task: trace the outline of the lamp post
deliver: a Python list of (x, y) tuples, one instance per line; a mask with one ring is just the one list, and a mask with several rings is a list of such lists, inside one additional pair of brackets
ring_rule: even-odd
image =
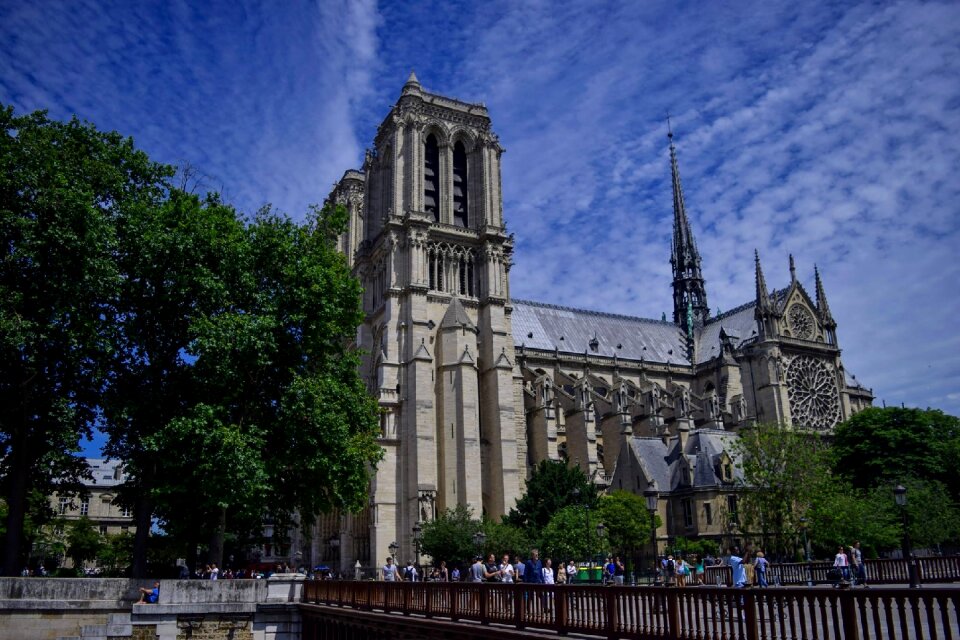
[(605, 562), (606, 556), (604, 545), (605, 527), (602, 522), (598, 522), (595, 529), (599, 548), (597, 556), (601, 561), (601, 583), (606, 579), (606, 566)]
[(656, 489), (651, 488), (644, 491), (644, 496), (646, 500), (648, 510), (650, 514), (651, 532), (651, 542), (653, 549), (653, 559), (654, 583), (659, 585), (659, 576), (656, 569), (657, 565), (656, 525), (656, 513), (658, 505), (659, 495)]
[(412, 528), (413, 536), (413, 540), (416, 556), (415, 563), (419, 568), (420, 564), (422, 537), (422, 527), (418, 521)]
[(483, 548), (485, 544), (486, 540), (486, 534), (482, 531), (476, 531), (473, 536), (473, 540), (474, 544), (477, 549), (477, 555), (483, 557)]
[(583, 495), (584, 501), (581, 503), (581, 492), (579, 487), (572, 489), (572, 495), (574, 499), (574, 502), (583, 505), (585, 512), (585, 529), (587, 536), (587, 563), (588, 567), (587, 572), (587, 580), (590, 581), (590, 574), (592, 570), (593, 563), (591, 557), (592, 540), (590, 534), (591, 530), (590, 526), (589, 507), (586, 501), (587, 500), (586, 495)]
[(399, 546), (395, 540), (388, 545), (388, 549), (393, 559), (395, 564), (399, 564), (399, 561), (397, 557), (397, 553), (399, 549)]
[(913, 556), (911, 546), (911, 542), (909, 534), (909, 527), (908, 514), (906, 509), (907, 501), (907, 489), (903, 486), (899, 484), (893, 490), (896, 503), (900, 508), (902, 517), (902, 553), (905, 560), (908, 564), (909, 584), (910, 588), (919, 588), (919, 583), (916, 560)]
[(809, 587), (815, 586), (814, 585), (811, 556), (807, 533), (807, 518), (800, 518), (800, 525), (803, 533), (804, 549), (804, 555), (808, 570), (807, 585)]

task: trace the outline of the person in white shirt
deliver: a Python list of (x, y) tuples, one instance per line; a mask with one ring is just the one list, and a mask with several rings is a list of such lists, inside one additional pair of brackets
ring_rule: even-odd
[(501, 581), (504, 583), (514, 583), (514, 579), (515, 571), (514, 566), (510, 563), (509, 556), (505, 554), (503, 557), (499, 568), (501, 573)]
[(382, 569), (384, 581), (397, 582), (398, 580), (398, 573), (396, 565), (392, 564), (392, 557), (386, 557), (386, 563)]
[(555, 584), (553, 571), (552, 566), (552, 561), (549, 558), (545, 560), (544, 566), (542, 570), (544, 579), (543, 580), (543, 584)]
[(567, 582), (569, 584), (573, 584), (575, 579), (577, 575), (577, 568), (573, 560), (570, 560), (566, 566)]
[(849, 562), (843, 546), (841, 545), (838, 549), (834, 562), (834, 567), (840, 570), (841, 574), (843, 580), (849, 580)]

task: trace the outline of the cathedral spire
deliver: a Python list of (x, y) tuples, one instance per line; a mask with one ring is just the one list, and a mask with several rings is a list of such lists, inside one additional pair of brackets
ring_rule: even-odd
[(709, 317), (709, 308), (706, 295), (705, 284), (701, 271), (701, 259), (686, 212), (675, 147), (673, 143), (673, 133), (668, 117), (668, 133), (672, 180), (674, 218), (671, 256), (670, 260), (673, 273), (674, 305), (674, 323), (691, 332), (691, 324), (701, 327)]
[(796, 272), (794, 258), (791, 252), (789, 255), (789, 269), (790, 273), (791, 283), (792, 284), (796, 282)]
[(755, 248), (755, 271), (756, 293), (756, 307), (759, 312), (768, 312), (772, 310), (772, 303), (769, 296), (769, 290), (767, 287), (761, 265), (758, 251)]
[(825, 326), (830, 326), (835, 327), (836, 323), (833, 318), (828, 304), (819, 271), (815, 264), (815, 276), (816, 298), (817, 309)]

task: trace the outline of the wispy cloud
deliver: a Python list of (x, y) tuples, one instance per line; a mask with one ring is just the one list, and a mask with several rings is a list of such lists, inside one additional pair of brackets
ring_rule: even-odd
[(321, 2), (264, 8), (254, 3), (168, 4), (81, 2), (24, 4), (0, 7), (0, 99), (23, 109), (49, 107), (58, 118), (74, 113), (130, 134), (157, 159), (189, 161), (222, 183), (229, 197), (248, 210), (270, 200), (296, 216), (324, 196), (345, 168), (356, 167), (412, 67), (428, 89), (488, 104), (503, 146), (506, 220), (518, 239), (512, 291), (518, 297), (653, 317), (670, 310), (669, 243), (671, 208), (665, 117), (672, 113), (687, 202), (703, 256), (711, 306), (729, 310), (753, 295), (752, 251), (759, 248), (772, 287), (787, 283), (787, 254), (794, 253), (803, 283), (811, 286), (813, 263), (819, 264), (836, 317), (846, 366), (887, 402), (938, 406), (960, 415), (960, 338), (950, 327), (960, 312), (960, 269), (955, 259), (960, 233), (960, 4), (943, 2), (801, 3), (569, 2), (500, 0), (480, 3), (428, 2), (417, 3)]

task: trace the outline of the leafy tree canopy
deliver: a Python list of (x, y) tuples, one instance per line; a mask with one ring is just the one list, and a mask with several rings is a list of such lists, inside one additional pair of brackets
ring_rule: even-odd
[(535, 467), (527, 484), (525, 493), (506, 517), (506, 521), (515, 526), (526, 529), (531, 535), (537, 536), (547, 525), (558, 511), (570, 505), (581, 505), (592, 509), (597, 507), (598, 493), (596, 488), (579, 468), (560, 461), (543, 460)]
[(84, 516), (76, 520), (70, 522), (66, 540), (68, 549), (67, 553), (74, 561), (75, 566), (79, 569), (83, 568), (84, 563), (97, 557), (103, 545), (103, 540), (91, 521)]
[(956, 472), (960, 458), (960, 419), (937, 410), (893, 407), (880, 408), (874, 407), (860, 412), (837, 426), (833, 440), (834, 470), (850, 479), (855, 487), (866, 488), (887, 484), (891, 485), (910, 477), (933, 480), (943, 483), (955, 500), (960, 499), (960, 476)]
[(133, 211), (154, 206), (162, 197), (171, 168), (154, 163), (118, 133), (103, 133), (75, 118), (65, 124), (49, 120), (43, 111), (18, 117), (10, 107), (0, 105), (0, 244), (4, 251), (0, 267), (0, 403), (0, 481), (8, 506), (3, 564), (6, 575), (17, 575), (24, 556), (24, 529), (28, 495), (32, 488), (47, 496), (52, 485), (61, 480), (77, 479), (84, 466), (72, 455), (96, 418), (112, 350), (113, 305), (122, 277), (114, 258), (120, 248), (116, 222)]
[(649, 543), (651, 531), (649, 514), (644, 497), (619, 489), (599, 498), (598, 518), (605, 526), (606, 545), (608, 549), (625, 557), (632, 557), (636, 551)]

